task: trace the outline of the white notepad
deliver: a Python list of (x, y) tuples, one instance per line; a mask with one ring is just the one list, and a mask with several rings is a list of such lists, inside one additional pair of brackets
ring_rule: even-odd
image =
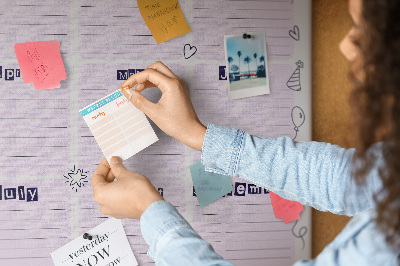
[(117, 156), (124, 160), (132, 156), (147, 147), (156, 142), (158, 138), (151, 126), (144, 113), (138, 109), (118, 90), (93, 103), (79, 111), (87, 124), (108, 162), (112, 156)]

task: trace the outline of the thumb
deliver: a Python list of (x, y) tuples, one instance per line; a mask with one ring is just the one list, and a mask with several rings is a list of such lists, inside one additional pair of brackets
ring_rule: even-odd
[(145, 113), (147, 115), (148, 112), (153, 108), (155, 104), (150, 101), (139, 92), (133, 89), (126, 89), (122, 91), (124, 92), (123, 93), (126, 98), (129, 99), (132, 104), (141, 111)]
[(120, 179), (124, 171), (128, 171), (124, 165), (122, 164), (122, 160), (118, 157), (117, 156), (113, 156), (110, 160), (110, 167), (112, 172), (117, 179)]

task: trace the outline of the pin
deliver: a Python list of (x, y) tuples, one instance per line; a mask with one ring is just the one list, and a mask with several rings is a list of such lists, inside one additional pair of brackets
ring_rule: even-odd
[(89, 234), (88, 233), (84, 233), (83, 236), (84, 239), (92, 240), (93, 237)]
[(243, 36), (244, 39), (248, 39), (249, 38), (250, 40), (251, 36), (252, 35), (244, 33)]

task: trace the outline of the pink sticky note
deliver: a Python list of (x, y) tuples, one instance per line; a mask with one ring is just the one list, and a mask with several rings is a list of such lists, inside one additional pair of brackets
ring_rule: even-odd
[(19, 64), (22, 77), (25, 83), (33, 83), (34, 87), (38, 90), (58, 88), (60, 87), (60, 81), (67, 78), (62, 58), (60, 52), (60, 41), (38, 41), (40, 42), (16, 43), (14, 46), (15, 51)]
[(270, 195), (272, 205), (274, 212), (276, 218), (280, 218), (281, 219), (286, 223), (288, 223), (299, 219), (300, 217), (300, 213), (304, 210), (304, 206), (298, 202), (287, 200), (281, 197), (270, 191), (269, 193)]

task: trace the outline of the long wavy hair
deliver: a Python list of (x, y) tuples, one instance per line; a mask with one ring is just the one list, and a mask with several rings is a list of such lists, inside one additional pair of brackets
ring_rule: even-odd
[[(362, 0), (362, 26), (360, 35), (355, 42), (362, 54), (362, 63), (351, 70), (350, 76), (354, 89), (351, 95), (350, 101), (356, 122), (354, 127), (358, 143), (355, 158), (358, 166), (354, 170), (353, 175), (359, 183), (363, 183), (377, 160), (376, 155), (367, 151), (373, 144), (379, 141), (383, 142), (382, 156), (384, 161), (384, 166), (379, 169), (379, 173), (383, 186), (382, 190), (374, 196), (377, 211), (376, 220), (379, 229), (385, 234), (387, 243), (396, 249), (400, 251), (400, 0)], [(361, 70), (364, 74), (362, 78), (357, 77), (357, 71)]]

